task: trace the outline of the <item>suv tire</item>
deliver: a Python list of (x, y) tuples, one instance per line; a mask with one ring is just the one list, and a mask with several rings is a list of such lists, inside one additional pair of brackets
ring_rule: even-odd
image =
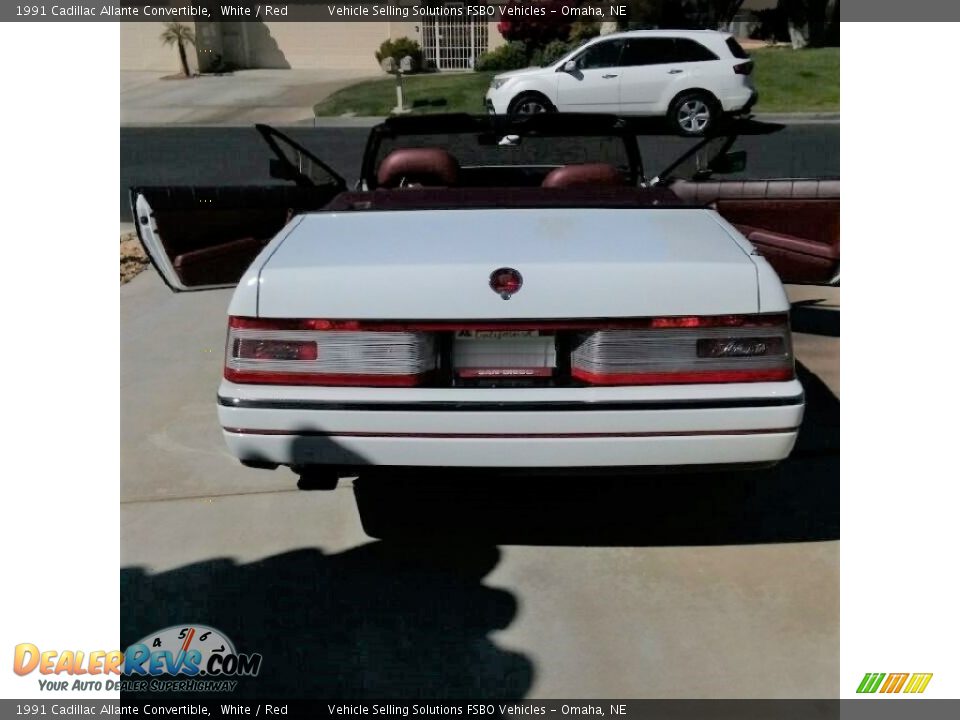
[(670, 125), (678, 134), (685, 136), (700, 136), (717, 123), (720, 115), (720, 105), (711, 94), (704, 91), (692, 91), (678, 95), (672, 102), (668, 111), (667, 118)]
[(531, 114), (537, 114), (556, 111), (555, 107), (543, 94), (536, 92), (523, 92), (511, 101), (508, 111), (508, 115), (513, 116)]

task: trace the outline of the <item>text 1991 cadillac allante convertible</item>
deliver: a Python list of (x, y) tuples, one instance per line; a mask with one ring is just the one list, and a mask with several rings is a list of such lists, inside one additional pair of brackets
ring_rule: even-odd
[(227, 446), (243, 463), (258, 467), (290, 466), (307, 477), (326, 478), (386, 468), (444, 466), (496, 468), (639, 468), (763, 466), (790, 454), (803, 414), (803, 390), (795, 375), (784, 282), (836, 282), (839, 274), (839, 180), (714, 181), (708, 175), (742, 167), (744, 154), (729, 152), (733, 135), (703, 139), (654, 179), (643, 172), (636, 133), (615, 117), (553, 114), (513, 118), (462, 115), (392, 118), (372, 130), (356, 191), (297, 143), (269, 127), (258, 128), (275, 154), (270, 174), (290, 184), (237, 188), (134, 187), (131, 195), (140, 238), (161, 275), (174, 291), (238, 285), (229, 307), (224, 370), (217, 400)]

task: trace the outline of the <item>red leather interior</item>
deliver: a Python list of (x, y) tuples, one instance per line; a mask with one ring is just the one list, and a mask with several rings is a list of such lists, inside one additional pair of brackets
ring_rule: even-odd
[(188, 286), (194, 286), (223, 283), (224, 276), (239, 278), (269, 241), (252, 237), (247, 237), (183, 253), (173, 258), (173, 265), (182, 282)]
[(152, 187), (137, 189), (148, 201), (163, 250), (183, 283), (188, 286), (230, 284), (237, 281), (264, 245), (297, 213), (322, 207), (329, 201), (335, 191), (327, 187), (278, 186)]
[(840, 199), (840, 181), (836, 179), (772, 179), (770, 180), (731, 180), (696, 182), (679, 180), (672, 183), (669, 188), (681, 198), (695, 204), (709, 204), (721, 199)]
[(734, 225), (752, 242), (778, 273), (784, 282), (821, 283), (830, 281), (838, 271), (840, 252), (840, 180), (816, 180), (788, 180), (675, 182), (670, 187), (678, 196), (693, 204), (709, 206)]
[(736, 225), (737, 229), (747, 238), (768, 261), (784, 282), (805, 283), (830, 281), (835, 274), (839, 261), (839, 248), (824, 244), (812, 242), (800, 237), (742, 225)]
[(445, 150), (438, 148), (402, 148), (391, 151), (381, 162), (377, 174), (377, 182), (380, 187), (394, 188), (406, 183), (422, 186), (453, 186), (457, 184), (459, 165), (456, 159)]
[(602, 163), (568, 165), (554, 169), (544, 179), (541, 187), (550, 188), (564, 188), (588, 185), (595, 186), (624, 185), (624, 177), (614, 166)]

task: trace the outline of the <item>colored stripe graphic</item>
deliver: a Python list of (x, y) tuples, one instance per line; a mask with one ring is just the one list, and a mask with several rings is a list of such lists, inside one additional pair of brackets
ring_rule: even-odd
[(881, 673), (866, 673), (857, 689), (856, 693), (874, 693), (878, 692), (886, 694), (907, 693), (916, 694), (923, 693), (932, 678), (933, 673), (892, 673), (888, 675)]
[(880, 693), (899, 693), (909, 676), (909, 673), (893, 673), (888, 675), (886, 680), (880, 689)]
[(923, 693), (932, 678), (933, 673), (915, 673), (912, 676), (904, 692), (907, 693)]
[(885, 673), (866, 673), (856, 692), (859, 693), (872, 693), (876, 692), (885, 676)]

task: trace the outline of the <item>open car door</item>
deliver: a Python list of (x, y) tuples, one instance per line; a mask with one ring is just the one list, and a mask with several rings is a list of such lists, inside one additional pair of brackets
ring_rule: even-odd
[(711, 207), (741, 232), (769, 262), (784, 283), (815, 284), (839, 284), (840, 248), (840, 178), (815, 179), (793, 178), (754, 180), (714, 180), (711, 175), (744, 170), (746, 153), (730, 153), (729, 149), (736, 140), (736, 136), (703, 140), (670, 166), (655, 181), (668, 187), (683, 200), (695, 205)]
[(265, 245), (297, 214), (322, 208), (337, 194), (346, 189), (343, 179), (302, 147), (272, 127), (257, 125), (258, 129), (276, 156), (270, 163), (270, 176), (295, 183), (284, 185), (198, 187), (193, 186), (133, 187), (130, 192), (134, 220), (139, 238), (150, 259), (169, 287), (176, 292), (234, 286)]

